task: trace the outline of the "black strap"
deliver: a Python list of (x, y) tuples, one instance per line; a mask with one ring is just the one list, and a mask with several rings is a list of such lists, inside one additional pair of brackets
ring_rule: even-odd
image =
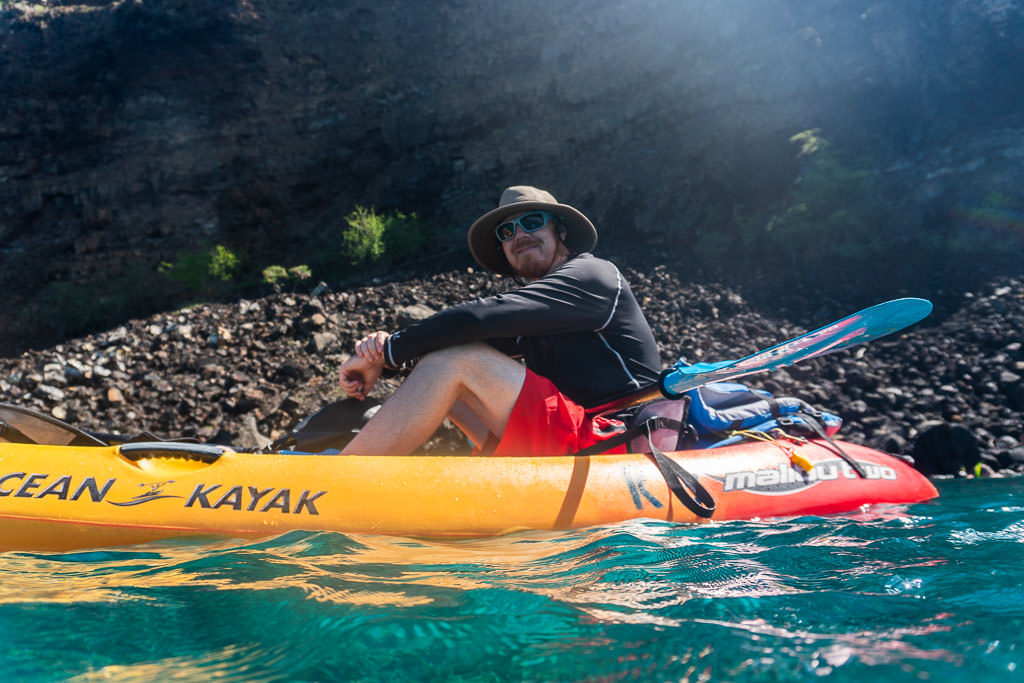
[[(664, 455), (654, 444), (648, 429), (648, 440), (651, 450), (650, 456), (672, 492), (680, 502), (692, 512), (700, 517), (707, 519), (711, 518), (716, 508), (716, 503), (711, 495), (694, 476), (673, 460)], [(649, 425), (652, 420), (644, 424)]]
[[(777, 399), (771, 398), (760, 399), (766, 403), (773, 418), (779, 418), (782, 414), (782, 405)], [(744, 429), (744, 423), (745, 419), (741, 418), (733, 421), (725, 431), (736, 431)]]
[(665, 429), (682, 430), (684, 426), (681, 421), (661, 416), (654, 416), (637, 425), (632, 426), (621, 432), (579, 451), (574, 455), (583, 456), (598, 455), (618, 446), (626, 443), (636, 437), (645, 434), (650, 438), (650, 430)]

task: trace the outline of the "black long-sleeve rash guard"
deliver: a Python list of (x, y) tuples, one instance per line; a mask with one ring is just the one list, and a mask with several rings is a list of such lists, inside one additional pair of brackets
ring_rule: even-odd
[(458, 304), (392, 334), (385, 345), (386, 361), (394, 368), (430, 352), (455, 345), (483, 340), (511, 356), (522, 355), (528, 368), (552, 381), (564, 395), (587, 408), (629, 394), (656, 381), (660, 371), (660, 357), (654, 336), (625, 279), (613, 264), (584, 252), (542, 278), (510, 292)]

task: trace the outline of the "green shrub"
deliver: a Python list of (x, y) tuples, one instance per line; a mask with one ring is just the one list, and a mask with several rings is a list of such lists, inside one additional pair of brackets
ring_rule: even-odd
[(312, 277), (312, 272), (309, 266), (305, 265), (297, 265), (288, 269), (288, 273), (290, 278), (295, 281), (300, 281), (308, 279)]
[(375, 209), (357, 206), (345, 219), (347, 225), (342, 234), (342, 247), (349, 263), (356, 267), (374, 266), (385, 262), (394, 263), (406, 260), (422, 251), (430, 237), (428, 230), (419, 220), (415, 213), (407, 214), (400, 212), (378, 214)]
[(384, 238), (386, 228), (384, 219), (373, 210), (357, 206), (355, 210), (344, 219), (349, 227), (342, 232), (342, 245), (351, 264), (357, 266), (370, 265), (378, 263), (384, 255), (386, 248)]
[(308, 265), (299, 265), (288, 268), (278, 265), (270, 265), (262, 271), (262, 279), (263, 283), (271, 286), (278, 290), (285, 284), (290, 284), (294, 285), (311, 277), (313, 273)]
[(201, 252), (187, 251), (181, 251), (174, 262), (161, 262), (158, 268), (159, 272), (184, 285), (187, 289), (194, 291), (202, 288), (208, 276), (208, 263)]
[(707, 267), (772, 272), (775, 279), (792, 276), (798, 281), (814, 282), (823, 278), (834, 278), (841, 271), (893, 258), (912, 237), (904, 216), (897, 214), (887, 202), (882, 175), (873, 160), (849, 157), (823, 136), (820, 130), (812, 129), (793, 135), (789, 141), (796, 146), (797, 174), (787, 192), (772, 205), (746, 209), (741, 205), (732, 206), (731, 213), (722, 206), (705, 208), (694, 235), (693, 250), (695, 259)]
[(1008, 195), (999, 191), (993, 191), (986, 196), (984, 202), (984, 206), (990, 208), (1003, 209), (1013, 207), (1013, 199)]
[(186, 250), (180, 251), (174, 263), (162, 262), (157, 270), (184, 285), (191, 294), (212, 295), (226, 286), (234, 284), (242, 264), (240, 257), (222, 244), (214, 247), (203, 247), (197, 250)]
[(280, 285), (288, 279), (288, 271), (283, 266), (277, 265), (272, 265), (262, 270), (262, 278), (264, 283), (273, 286)]
[(392, 263), (406, 261), (421, 255), (424, 251), (431, 238), (431, 233), (425, 224), (418, 220), (417, 214), (413, 213), (407, 215), (397, 211), (394, 216), (388, 218), (386, 223), (385, 240), (387, 255)]
[(843, 268), (891, 254), (909, 238), (905, 229), (894, 229), (896, 220), (885, 201), (881, 174), (869, 160), (848, 158), (815, 129), (792, 136), (789, 141), (797, 146), (798, 174), (786, 195), (770, 210), (758, 209), (748, 212), (741, 206), (733, 207), (731, 217), (720, 216), (725, 212), (717, 211), (717, 225), (709, 222), (697, 233), (695, 254), (706, 262), (740, 264), (783, 265), (805, 280), (813, 281)]
[(879, 251), (883, 241), (890, 239), (884, 225), (885, 211), (879, 174), (866, 163), (850, 161), (830, 146), (817, 129), (792, 136), (791, 141), (801, 146), (798, 155), (804, 165), (794, 184), (786, 207), (768, 220), (765, 229), (775, 246), (788, 255), (794, 266), (832, 258), (847, 260), (867, 257)]
[(234, 279), (241, 266), (241, 260), (237, 255), (222, 245), (217, 245), (210, 253), (210, 260), (208, 270), (210, 276), (222, 282), (229, 282)]

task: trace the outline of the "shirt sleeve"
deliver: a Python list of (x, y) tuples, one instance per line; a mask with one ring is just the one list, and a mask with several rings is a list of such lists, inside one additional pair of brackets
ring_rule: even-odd
[(455, 345), (479, 341), (489, 341), (498, 348), (507, 349), (507, 343), (494, 343), (500, 339), (600, 330), (609, 322), (615, 309), (622, 286), (621, 276), (611, 263), (577, 257), (550, 274), (521, 288), (505, 293), (458, 304), (394, 333), (389, 337), (385, 351), (387, 363), (395, 368), (430, 352)]

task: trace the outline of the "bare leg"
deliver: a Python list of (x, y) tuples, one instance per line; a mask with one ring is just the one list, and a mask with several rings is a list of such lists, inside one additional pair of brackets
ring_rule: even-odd
[(344, 450), (344, 454), (408, 454), (425, 442), (457, 404), (462, 404), (458, 412), (469, 411), (476, 419), (469, 435), (472, 439), (482, 431), (480, 423), (497, 436), (502, 435), (525, 378), (525, 368), (489, 346), (482, 344), (473, 344), (441, 350), (425, 356), (401, 386)]
[(464, 403), (460, 399), (453, 407), (447, 417), (471, 440), (476, 447), (482, 448), (488, 438), (490, 431), (486, 424)]

